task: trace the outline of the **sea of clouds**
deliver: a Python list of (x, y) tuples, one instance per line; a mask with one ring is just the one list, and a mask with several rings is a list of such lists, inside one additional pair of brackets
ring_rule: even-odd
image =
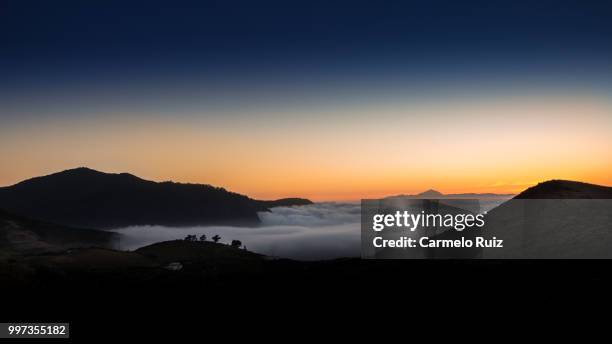
[(272, 208), (270, 212), (260, 212), (261, 225), (256, 227), (209, 226), (187, 227), (141, 226), (133, 226), (114, 230), (121, 234), (120, 250), (133, 250), (157, 242), (170, 240), (181, 239), (190, 234), (200, 235), (205, 234), (209, 239), (216, 234), (221, 236), (221, 242), (228, 243), (232, 240), (240, 240), (251, 251), (272, 256), (304, 260), (332, 259), (342, 257), (360, 257), (360, 205), (356, 203), (318, 203), (304, 206)]

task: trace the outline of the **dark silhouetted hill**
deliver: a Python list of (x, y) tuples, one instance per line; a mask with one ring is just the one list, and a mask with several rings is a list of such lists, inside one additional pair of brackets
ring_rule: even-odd
[(265, 258), (265, 256), (242, 249), (223, 244), (208, 241), (202, 242), (198, 241), (174, 240), (170, 241), (160, 242), (137, 249), (135, 252), (154, 260), (162, 264), (166, 264), (174, 262), (179, 262), (183, 263), (190, 262), (209, 262), (229, 260), (260, 260)]
[(492, 248), (485, 251), (484, 258), (564, 258), (568, 259), (585, 258), (612, 258), (612, 234), (610, 223), (612, 216), (612, 207), (609, 202), (612, 197), (612, 187), (603, 186), (573, 181), (553, 180), (541, 183), (522, 192), (514, 198), (492, 210), (486, 215), (484, 233), (504, 240), (504, 249)]
[(77, 168), (45, 176), (33, 178), (8, 187), (0, 188), (0, 207), (14, 213), (45, 221), (77, 227), (106, 229), (136, 225), (153, 225), (182, 226), (212, 224), (227, 224), (238, 225), (259, 223), (257, 212), (268, 210), (263, 204), (246, 196), (208, 185), (148, 181), (126, 173), (114, 174), (101, 172), (86, 168)]
[(517, 199), (612, 199), (612, 187), (598, 185), (580, 182), (563, 180), (552, 180), (543, 182), (522, 192), (515, 197)]
[(313, 204), (313, 202), (307, 199), (301, 198), (282, 198), (284, 199), (272, 200), (265, 200), (259, 201), (262, 205), (269, 208), (276, 207), (300, 206)]
[[(32, 285), (31, 279), (74, 280), (74, 278), (88, 280), (99, 277), (102, 284), (114, 280), (122, 281), (135, 280), (142, 281), (157, 277), (163, 277), (169, 270), (173, 276), (178, 272), (178, 280), (185, 279), (195, 281), (201, 277), (208, 281), (221, 277), (218, 273), (246, 276), (257, 273), (271, 260), (265, 256), (242, 249), (223, 244), (210, 242), (194, 242), (182, 240), (175, 240), (153, 244), (131, 252), (97, 247), (84, 247), (58, 251), (28, 252), (0, 252), (9, 254), (0, 255), (0, 283), (15, 283), (15, 278), (26, 279), (25, 286)], [(178, 269), (168, 269), (173, 265), (179, 265)], [(73, 275), (66, 279), (67, 274)]]
[(88, 247), (93, 246), (110, 248), (115, 246), (118, 235), (114, 233), (109, 232), (78, 228), (73, 228), (29, 219), (0, 210), (0, 249), (6, 251), (22, 254), (32, 254), (53, 251), (59, 251), (76, 247)]

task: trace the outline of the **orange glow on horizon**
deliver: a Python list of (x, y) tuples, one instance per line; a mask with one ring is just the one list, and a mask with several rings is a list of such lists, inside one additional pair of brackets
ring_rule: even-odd
[(612, 108), (607, 101), (593, 98), (533, 98), (517, 100), (414, 105), (392, 105), (322, 111), (315, 117), (304, 111), (270, 120), (254, 114), (241, 119), (209, 121), (197, 117), (179, 120), (160, 118), (145, 120), (137, 116), (124, 116), (82, 121), (51, 120), (0, 128), (0, 185), (10, 185), (25, 179), (84, 165), (105, 172), (129, 172), (145, 179), (212, 184), (259, 199), (272, 199), (286, 197), (305, 197), (316, 201), (335, 200), (354, 200), (400, 194), (413, 194), (432, 188), (444, 193), (478, 192), (517, 193), (539, 182), (551, 179), (569, 179), (605, 185), (612, 185)]

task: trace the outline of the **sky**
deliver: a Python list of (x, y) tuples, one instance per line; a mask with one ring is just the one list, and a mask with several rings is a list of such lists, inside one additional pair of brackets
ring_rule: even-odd
[(85, 165), (105, 172), (129, 172), (147, 179), (211, 184), (262, 199), (297, 196), (320, 200), (352, 200), (435, 189), (445, 192), (517, 192), (546, 179), (569, 179), (612, 185), (612, 4), (605, 1), (384, 1), (316, 1), (122, 2), (4, 1), (0, 5), (0, 185), (10, 185), (27, 178)]

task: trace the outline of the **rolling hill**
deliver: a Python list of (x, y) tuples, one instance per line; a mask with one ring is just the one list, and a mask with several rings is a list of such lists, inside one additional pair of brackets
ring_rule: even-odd
[(270, 206), (280, 205), (307, 204), (308, 200), (290, 199), (275, 201), (260, 201), (210, 185), (147, 181), (127, 173), (114, 174), (101, 172), (86, 168), (77, 168), (45, 176), (29, 179), (14, 185), (0, 188), (0, 207), (13, 213), (44, 221), (79, 227), (98, 229), (109, 229), (135, 225), (151, 225), (182, 226), (216, 224), (247, 225), (259, 223), (258, 211), (267, 211)]
[(585, 258), (612, 258), (612, 228), (609, 223), (612, 219), (612, 188), (610, 187), (572, 181), (552, 180), (541, 183), (522, 192), (515, 197), (489, 212), (486, 217), (486, 223), (483, 233), (504, 240), (504, 249), (495, 248), (485, 249), (484, 258), (562, 258), (566, 259)]
[(540, 183), (533, 187), (527, 189), (516, 196), (515, 199), (612, 199), (612, 187), (598, 185), (574, 181), (562, 180), (552, 180)]
[(301, 198), (282, 198), (284, 199), (272, 200), (265, 200), (259, 201), (262, 205), (269, 208), (276, 207), (277, 207), (300, 206), (313, 204), (313, 202), (307, 199)]
[(61, 251), (69, 248), (93, 246), (107, 248), (111, 248), (115, 246), (118, 235), (114, 233), (80, 228), (73, 228), (29, 219), (0, 210), (0, 251), (24, 254), (34, 254), (53, 251)]
[(260, 260), (265, 258), (265, 256), (242, 249), (209, 241), (203, 242), (198, 241), (194, 242), (183, 240), (175, 240), (171, 241), (160, 242), (137, 249), (135, 252), (154, 260), (162, 264), (167, 264), (173, 262), (204, 262), (228, 260), (235, 260), (239, 261), (252, 260)]

